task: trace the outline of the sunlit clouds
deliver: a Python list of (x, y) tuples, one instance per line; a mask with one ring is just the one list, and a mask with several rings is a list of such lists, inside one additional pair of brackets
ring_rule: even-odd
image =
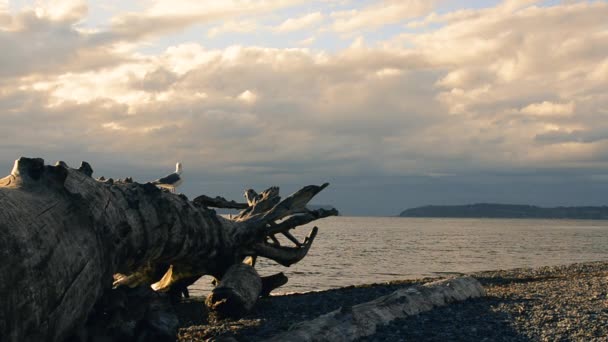
[(323, 19), (323, 15), (319, 12), (313, 12), (315, 13), (310, 13), (300, 17), (296, 18), (291, 18), (287, 19), (278, 26), (276, 30), (279, 32), (286, 32), (297, 31), (309, 28), (314, 25), (318, 23)]
[(529, 105), (525, 107), (521, 110), (522, 113), (531, 115), (552, 116), (552, 115), (559, 116), (566, 116), (571, 115), (574, 111), (574, 102), (570, 102), (562, 104), (560, 103), (553, 103), (548, 101), (544, 101), (541, 103), (534, 103)]
[[(0, 0), (0, 71), (1, 159), (12, 160), (24, 153), (56, 156), (68, 150), (74, 159), (102, 160), (117, 159), (136, 166), (163, 167), (177, 160), (188, 161), (188, 168), (225, 176), (230, 183), (257, 182), (272, 174), (282, 182), (296, 183), (304, 179), (355, 179), (372, 182), (385, 177), (444, 175), (448, 178), (490, 172), (519, 173), (537, 169), (577, 170), (581, 176), (608, 173), (608, 3), (604, 1), (504, 1), (493, 7), (444, 8), (449, 1), (315, 1), (276, 0), (252, 1), (149, 1), (136, 10), (115, 4), (107, 18), (95, 17), (100, 13), (92, 3), (63, 0), (20, 6)], [(88, 25), (93, 20), (104, 24)]]
[(430, 0), (386, 0), (377, 2), (372, 5), (361, 8), (335, 12), (331, 14), (335, 19), (332, 25), (333, 29), (339, 32), (350, 32), (360, 30), (369, 30), (389, 24), (397, 23), (405, 20), (419, 17), (429, 13), (433, 8), (436, 1)]

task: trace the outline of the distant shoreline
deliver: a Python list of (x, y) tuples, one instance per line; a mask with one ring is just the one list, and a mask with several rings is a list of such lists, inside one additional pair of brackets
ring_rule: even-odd
[(459, 205), (431, 205), (407, 209), (401, 212), (399, 217), (456, 218), (511, 218), (534, 219), (575, 219), (598, 220), (604, 220), (608, 219), (608, 206), (591, 206), (569, 207), (550, 207), (546, 208), (542, 207), (527, 205), (499, 204), (487, 203), (477, 203), (479, 204)]

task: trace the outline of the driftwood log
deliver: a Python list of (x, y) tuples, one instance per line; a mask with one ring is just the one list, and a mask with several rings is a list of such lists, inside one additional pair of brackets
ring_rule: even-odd
[(471, 277), (457, 278), (437, 281), (422, 285), (399, 290), (371, 301), (349, 307), (343, 307), (315, 319), (299, 323), (293, 326), (287, 331), (271, 338), (266, 342), (277, 342), (281, 341), (300, 342), (322, 341), (331, 342), (342, 342), (353, 341), (362, 337), (371, 335), (375, 332), (378, 325), (385, 325), (396, 319), (420, 313), (453, 302), (484, 296), (485, 291), (479, 282)]
[(206, 300), (206, 305), (221, 316), (237, 316), (242, 309), (247, 311), (251, 310), (262, 292), (262, 281), (260, 277), (252, 266), (242, 263), (231, 266)]
[[(220, 281), (231, 266), (242, 263), (245, 258), (267, 257), (283, 265), (290, 265), (302, 259), (312, 244), (317, 229), (302, 244), (289, 233), (290, 229), (320, 218), (338, 214), (335, 210), (307, 210), (306, 203), (329, 184), (305, 187), (283, 200), (278, 196), (278, 188), (272, 188), (259, 195), (251, 190), (247, 208), (233, 220), (218, 216), (201, 201), (195, 204), (184, 196), (162, 191), (150, 183), (142, 184), (130, 181), (102, 181), (92, 178), (93, 169), (84, 161), (78, 170), (59, 162), (53, 166), (45, 165), (42, 159), (19, 158), (10, 175), (0, 180), (0, 296), (0, 335), (3, 341), (61, 341), (70, 336), (86, 319), (94, 305), (109, 288), (125, 286), (132, 288), (152, 285), (156, 291), (168, 291), (177, 286), (179, 291), (203, 275), (211, 275)], [(279, 246), (275, 234), (282, 234), (294, 241), (295, 247)]]

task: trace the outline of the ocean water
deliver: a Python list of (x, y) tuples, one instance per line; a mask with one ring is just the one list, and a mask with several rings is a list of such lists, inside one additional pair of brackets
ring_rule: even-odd
[[(608, 221), (574, 220), (482, 219), (354, 217), (332, 217), (313, 222), (319, 228), (319, 232), (307, 256), (300, 262), (287, 268), (263, 258), (258, 258), (256, 268), (262, 276), (284, 271), (290, 282), (272, 293), (304, 292), (334, 288), (350, 285), (439, 276), (452, 273), (462, 273), (475, 271), (568, 264), (576, 262), (608, 260)], [(203, 277), (189, 288), (192, 295), (206, 295), (212, 288), (209, 277)], [(297, 227), (294, 234), (302, 241), (313, 225)]]

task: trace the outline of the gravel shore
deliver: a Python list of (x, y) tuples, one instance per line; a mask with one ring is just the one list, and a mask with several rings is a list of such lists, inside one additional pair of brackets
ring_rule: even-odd
[[(394, 321), (386, 326), (379, 327), (375, 334), (359, 341), (608, 341), (608, 262), (592, 262), (563, 266), (479, 272), (470, 274), (479, 280), (487, 291), (486, 297), (448, 305), (414, 316)], [(240, 320), (225, 320), (217, 321), (207, 315), (201, 298), (194, 298), (180, 304), (177, 309), (182, 327), (179, 332), (179, 341), (203, 341), (217, 336), (232, 337), (239, 341), (258, 341), (287, 329), (296, 322), (308, 320), (341, 307), (366, 302), (401, 288), (426, 282), (432, 279), (421, 279), (343, 288), (319, 292), (274, 296), (261, 300), (253, 311)]]

